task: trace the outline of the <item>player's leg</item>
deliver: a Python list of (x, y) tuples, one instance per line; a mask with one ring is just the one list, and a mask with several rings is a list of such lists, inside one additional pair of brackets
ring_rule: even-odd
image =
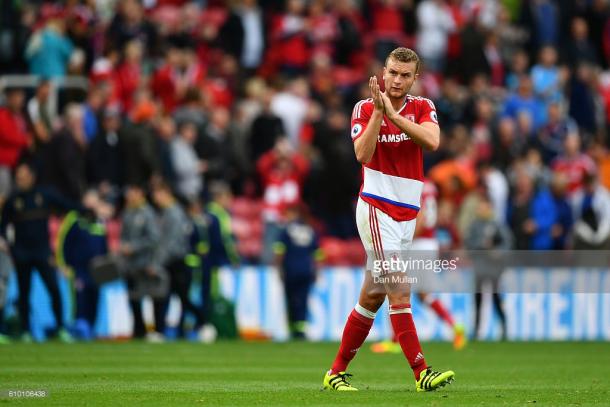
[(70, 343), (74, 341), (70, 333), (64, 328), (63, 311), (62, 302), (57, 279), (57, 273), (55, 269), (49, 265), (47, 261), (34, 262), (34, 266), (37, 270), (51, 298), (53, 311), (58, 329), (57, 336), (63, 342)]
[(453, 345), (456, 350), (460, 350), (464, 348), (467, 342), (465, 334), (465, 330), (463, 324), (456, 323), (450, 312), (439, 299), (428, 293), (424, 292), (418, 292), (417, 295), (421, 303), (425, 304), (433, 310), (437, 316), (449, 326), (453, 330), (454, 334)]
[(363, 201), (359, 199), (356, 214), (356, 221), (361, 239), (367, 255), (367, 265), (364, 280), (358, 302), (350, 314), (345, 325), (339, 349), (331, 368), (324, 377), (323, 388), (343, 391), (348, 390), (355, 390), (347, 381), (346, 370), (349, 363), (354, 357), (370, 332), (376, 313), (385, 300), (385, 293), (383, 287), (376, 283), (371, 272), (373, 263), (378, 258), (379, 252), (374, 250), (371, 218), (369, 205)]
[(77, 332), (79, 339), (84, 339), (88, 340), (92, 339), (95, 335), (94, 331), (97, 314), (99, 295), (98, 285), (93, 280), (87, 268), (76, 268), (74, 284), (75, 288), (76, 312), (75, 320), (77, 321), (76, 326), (78, 327)]
[(374, 283), (372, 273), (366, 271), (364, 280), (358, 302), (350, 314), (345, 325), (339, 349), (331, 368), (325, 376), (323, 385), (325, 389), (342, 390), (355, 390), (347, 381), (346, 371), (348, 365), (354, 357), (368, 335), (373, 324), (376, 313), (383, 303), (385, 299), (385, 293), (379, 291), (379, 284)]
[(167, 311), (169, 307), (169, 293), (167, 297), (153, 298), (153, 311), (155, 323), (155, 330), (152, 335), (148, 335), (147, 338), (153, 342), (161, 342), (164, 340), (166, 325), (166, 317)]
[(146, 333), (146, 328), (144, 322), (142, 311), (142, 299), (140, 296), (136, 286), (137, 283), (134, 277), (128, 277), (126, 280), (129, 296), (129, 303), (132, 314), (133, 319), (132, 338), (140, 339), (144, 337)]
[(4, 252), (0, 250), (0, 345), (10, 343), (9, 337), (5, 335), (4, 326), (4, 307), (6, 302), (8, 285), (8, 279), (10, 271), (12, 268), (12, 264), (10, 259), (8, 255)]
[(291, 277), (287, 274), (284, 281), (285, 285), (286, 299), (287, 301), (290, 326), (290, 331), (292, 339), (305, 339), (305, 333), (307, 313), (307, 305), (309, 292), (313, 281), (308, 277)]
[[(456, 350), (463, 349), (467, 342), (465, 335), (465, 330), (463, 324), (456, 323), (451, 313), (438, 298), (426, 292), (426, 288), (430, 289), (433, 287), (427, 286), (417, 291), (417, 295), (421, 303), (426, 305), (432, 309), (436, 315), (450, 327), (454, 331), (453, 345)], [(439, 243), (437, 239), (433, 238), (416, 238), (413, 242), (411, 248), (411, 253), (415, 254), (415, 258), (429, 259), (435, 262), (439, 257)]]
[(476, 340), (478, 339), (480, 322), (481, 313), (482, 307), (482, 301), (483, 295), (482, 291), (483, 285), (483, 280), (477, 275), (475, 269), (475, 286), (474, 301), (475, 309), (474, 328), (471, 339)]
[(507, 335), (506, 318), (505, 313), (503, 309), (502, 301), (498, 291), (499, 285), (499, 279), (500, 273), (497, 273), (494, 277), (492, 281), (492, 287), (493, 291), (492, 295), (494, 308), (497, 313), (501, 323), (501, 331), (502, 329), (501, 337), (502, 341), (507, 339)]
[(31, 286), (31, 281), (32, 265), (28, 262), (16, 261), (15, 265), (17, 274), (17, 279), (19, 292), (18, 303), (18, 307), (21, 326), (21, 332), (23, 341), (27, 342), (31, 342), (30, 319), (30, 299), (29, 301)]
[[(454, 376), (453, 371), (441, 372), (433, 371), (427, 364), (418, 337), (412, 314), (410, 297), (411, 293), (411, 276), (408, 269), (398, 263), (397, 268), (391, 266), (390, 273), (383, 280), (389, 303), (389, 310), (390, 318), (395, 335), (410, 366), (415, 377), (417, 391), (427, 391), (434, 390), (451, 382)], [(377, 211), (374, 215), (382, 245), (384, 257), (400, 261), (407, 258), (415, 228), (415, 220), (406, 222), (396, 222), (384, 213)], [(397, 237), (399, 244), (396, 252), (396, 241)]]

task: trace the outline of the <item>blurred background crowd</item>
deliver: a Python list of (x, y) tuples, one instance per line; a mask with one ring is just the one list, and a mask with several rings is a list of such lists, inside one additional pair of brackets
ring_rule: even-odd
[[(355, 202), (360, 184), (360, 165), (356, 162), (349, 134), (351, 109), (358, 100), (369, 97), (366, 78), (381, 74), (385, 56), (397, 46), (412, 47), (424, 61), (412, 93), (435, 101), (442, 133), (440, 150), (425, 155), (426, 176), (438, 189), (437, 236), (443, 248), (463, 248), (469, 228), (478, 216), (489, 217), (512, 232), (515, 249), (610, 248), (610, 155), (607, 142), (610, 129), (610, 6), (606, 0), (233, 0), (103, 0), (27, 1), (1, 0), (0, 5), (0, 81), (4, 98), (0, 112), (0, 200), (5, 201), (33, 176), (33, 183), (62, 202), (64, 210), (74, 209), (107, 223), (111, 249), (127, 254), (134, 251), (120, 225), (131, 220), (129, 210), (149, 201), (161, 212), (173, 199), (187, 216), (210, 212), (224, 228), (222, 262), (271, 263), (276, 253), (272, 249), (288, 219), (287, 209), (296, 207), (321, 238), (326, 264), (362, 264), (363, 254), (354, 223)], [(51, 221), (52, 241), (60, 228), (59, 221)], [(174, 253), (163, 258), (167, 265), (185, 253)], [(14, 178), (19, 163), (25, 163), (21, 180)], [(480, 201), (489, 201), (492, 207), (480, 214)], [(216, 214), (208, 205), (217, 201)]]

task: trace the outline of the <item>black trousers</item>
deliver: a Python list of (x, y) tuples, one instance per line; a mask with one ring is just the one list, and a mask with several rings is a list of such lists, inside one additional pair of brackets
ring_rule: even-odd
[(19, 292), (18, 306), (21, 323), (22, 332), (30, 332), (30, 297), (32, 273), (34, 269), (38, 272), (51, 297), (52, 307), (58, 329), (64, 326), (62, 305), (58, 283), (56, 270), (46, 261), (36, 260), (31, 261), (16, 262), (15, 265), (17, 273)]
[(183, 336), (183, 324), (185, 315), (185, 311), (191, 312), (196, 319), (196, 327), (201, 326), (204, 322), (205, 317), (202, 308), (198, 307), (190, 300), (189, 293), (192, 279), (190, 271), (182, 259), (176, 259), (165, 266), (168, 271), (170, 276), (170, 294), (176, 294), (180, 299), (182, 307), (179, 326), (179, 334)]
[(202, 267), (202, 275), (200, 293), (201, 300), (202, 318), (202, 324), (208, 323), (210, 319), (212, 310), (211, 291), (211, 285), (212, 273), (217, 269), (209, 265), (204, 260)]
[(5, 334), (4, 327), (4, 308), (2, 304), (0, 304), (0, 335), (3, 334)]
[(86, 320), (93, 331), (95, 327), (97, 317), (99, 297), (99, 287), (88, 277), (86, 270), (77, 270), (76, 304), (76, 318)]
[[(142, 310), (142, 298), (130, 298), (129, 301), (130, 306), (133, 316), (133, 338), (143, 338), (146, 334), (146, 328), (144, 322)], [(167, 306), (167, 298), (153, 298), (153, 310), (155, 321), (155, 331), (164, 335), (166, 325), (165, 321)], [(129, 291), (133, 290), (136, 282), (133, 278), (127, 278), (127, 286)]]
[(501, 325), (501, 335), (502, 339), (506, 339), (507, 333), (506, 320), (506, 316), (504, 312), (500, 295), (498, 292), (499, 280), (499, 274), (498, 277), (484, 279), (486, 278), (477, 277), (475, 280), (476, 291), (475, 289), (475, 323), (473, 336), (476, 340), (478, 334), (480, 321), (482, 300), (482, 287), (486, 281), (490, 281), (492, 285), (492, 291), (493, 309), (498, 315)]
[(287, 275), (284, 280), (284, 284), (291, 335), (295, 338), (300, 338), (304, 337), (304, 324), (307, 319), (308, 305), (308, 298), (313, 282), (313, 278), (309, 276), (302, 276), (292, 277)]

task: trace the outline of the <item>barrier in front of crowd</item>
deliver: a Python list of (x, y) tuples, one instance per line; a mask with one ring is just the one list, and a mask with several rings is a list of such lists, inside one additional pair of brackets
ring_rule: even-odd
[[(510, 291), (502, 295), (508, 322), (508, 339), (516, 340), (610, 340), (610, 271), (598, 269), (509, 269), (502, 275), (501, 286), (510, 287)], [(277, 271), (265, 266), (248, 266), (237, 269), (221, 269), (219, 277), (222, 294), (235, 302), (238, 325), (241, 330), (257, 330), (276, 340), (284, 340), (288, 338), (283, 289)], [(309, 321), (307, 335), (311, 340), (336, 340), (340, 338), (346, 317), (356, 303), (363, 274), (362, 268), (335, 267), (322, 269), (309, 297)], [(100, 291), (100, 301), (96, 334), (102, 337), (129, 337), (131, 330), (131, 319), (124, 282), (116, 281), (104, 285)], [(472, 288), (473, 275), (465, 270), (458, 273), (447, 273), (439, 276), (448, 293), (436, 294), (458, 320), (468, 328), (472, 327), (474, 317)], [(40, 340), (54, 324), (49, 298), (38, 275), (34, 273), (31, 299), (33, 336)], [(453, 332), (414, 297), (413, 302), (414, 316), (419, 335), (424, 340), (449, 340)], [(499, 338), (500, 332), (497, 317), (492, 315), (490, 298), (485, 295), (480, 332), (482, 339), (491, 340)], [(391, 331), (385, 304), (380, 311), (371, 333), (371, 339), (387, 338)], [(64, 303), (64, 313), (68, 321), (72, 319), (72, 296), (68, 282), (62, 275), (60, 287)], [(12, 274), (9, 285), (9, 316), (15, 312), (17, 295), (16, 279)], [(176, 325), (179, 303), (173, 298), (168, 315), (168, 325)], [(151, 319), (152, 312), (145, 302), (145, 314)], [(193, 285), (191, 294), (196, 301), (198, 288)]]

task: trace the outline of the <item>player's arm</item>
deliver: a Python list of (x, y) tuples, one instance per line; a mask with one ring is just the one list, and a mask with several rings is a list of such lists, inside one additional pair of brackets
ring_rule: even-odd
[(413, 140), (417, 144), (425, 150), (434, 151), (438, 149), (440, 142), (440, 129), (437, 123), (429, 121), (419, 124), (413, 122), (397, 113), (385, 93), (380, 93), (385, 106), (385, 113), (389, 120), (393, 122), (397, 126)]
[(373, 100), (374, 106), (373, 112), (363, 132), (354, 142), (354, 147), (357, 160), (362, 164), (369, 163), (375, 151), (379, 133), (383, 117), (384, 107), (379, 86), (377, 82), (377, 78), (374, 76), (369, 79), (369, 86)]

